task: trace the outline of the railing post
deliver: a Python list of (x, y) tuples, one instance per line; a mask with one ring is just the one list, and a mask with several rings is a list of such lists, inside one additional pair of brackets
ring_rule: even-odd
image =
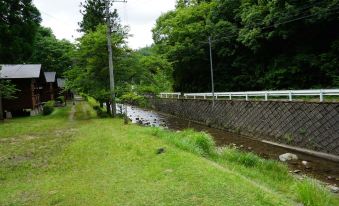
[(246, 93), (246, 101), (250, 100), (249, 99), (248, 93)]
[(293, 101), (292, 94), (292, 93), (293, 92), (289, 91), (289, 101)]
[(215, 95), (215, 99), (217, 100), (218, 99), (218, 95)]
[(232, 100), (232, 94), (229, 94), (229, 100)]
[(206, 99), (206, 95), (204, 95), (204, 99)]
[(320, 98), (320, 102), (323, 102), (324, 100), (323, 90), (320, 90), (320, 95), (319, 93)]
[(269, 93), (265, 92), (265, 101), (268, 101), (268, 94)]
[(194, 94), (194, 99), (196, 99), (196, 96)]
[(168, 94), (165, 94), (165, 98), (168, 98)]

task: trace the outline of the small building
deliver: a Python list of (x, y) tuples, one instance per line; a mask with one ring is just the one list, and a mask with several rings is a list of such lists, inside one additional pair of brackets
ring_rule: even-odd
[(22, 64), (20, 65), (0, 65), (2, 67), (0, 73), (0, 79), (4, 79), (11, 80), (11, 83), (15, 84), (18, 91), (14, 95), (16, 98), (8, 100), (6, 99), (3, 100), (3, 110), (7, 112), (11, 112), (14, 116), (26, 114), (34, 115), (39, 113), (41, 110), (40, 87), (39, 83), (42, 79), (41, 64), (28, 64), (26, 65)]
[(41, 100), (42, 102), (46, 102), (51, 100), (55, 100), (57, 97), (57, 85), (56, 76), (56, 72), (44, 72), (44, 81), (41, 83), (42, 87), (41, 96)]

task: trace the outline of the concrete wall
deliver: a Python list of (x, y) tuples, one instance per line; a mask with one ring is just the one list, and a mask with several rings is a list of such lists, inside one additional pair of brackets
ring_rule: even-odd
[(339, 155), (339, 103), (334, 103), (293, 102), (269, 101), (234, 101), (220, 100), (216, 101), (214, 109), (210, 100), (173, 99), (151, 99), (150, 103), (153, 109), (187, 119), (199, 122), (210, 126), (227, 130), (258, 138), (299, 147), (332, 154)]

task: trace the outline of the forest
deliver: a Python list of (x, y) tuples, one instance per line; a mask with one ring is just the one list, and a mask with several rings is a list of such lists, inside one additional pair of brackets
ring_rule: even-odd
[[(111, 27), (115, 70), (116, 92), (118, 98), (125, 98), (138, 94), (154, 94), (167, 91), (192, 92), (206, 92), (211, 91), (209, 46), (208, 39), (212, 38), (211, 45), (216, 91), (234, 91), (292, 89), (333, 88), (339, 87), (339, 0), (308, 0), (304, 1), (290, 0), (178, 0), (175, 9), (163, 14), (158, 18), (152, 31), (155, 44), (136, 50), (128, 48), (129, 28), (121, 24), (117, 11), (112, 10), (110, 16), (113, 23)], [(77, 92), (92, 96), (102, 103), (109, 100), (109, 84), (105, 8), (103, 1), (86, 0), (80, 6), (83, 17), (78, 29), (84, 34), (75, 42), (57, 39), (51, 29), (42, 27), (40, 13), (31, 0), (1, 1), (0, 14), (0, 64), (41, 63), (45, 71), (55, 71), (68, 79), (67, 87)]]
[(205, 92), (211, 89), (209, 65), (209, 53), (208, 37), (212, 37), (212, 45), (216, 91), (235, 91), (258, 90), (327, 88), (334, 88), (339, 86), (339, 70), (338, 66), (339, 56), (339, 0), (333, 0), (235, 0), (189, 1), (179, 0), (175, 10), (162, 15), (158, 20), (153, 32), (154, 41), (158, 52), (166, 57), (173, 64), (174, 90), (184, 92)]

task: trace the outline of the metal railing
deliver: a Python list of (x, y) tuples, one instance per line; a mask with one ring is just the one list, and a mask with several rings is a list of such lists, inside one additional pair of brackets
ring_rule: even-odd
[(160, 98), (178, 98), (179, 99), (181, 95), (181, 93), (179, 92), (175, 93), (160, 93)]
[[(287, 97), (289, 101), (293, 101), (294, 97), (319, 97), (320, 102), (323, 102), (325, 96), (339, 96), (339, 89), (315, 89), (313, 90), (291, 90), (269, 91), (259, 91), (237, 92), (216, 92), (214, 95), (216, 99), (223, 97), (227, 97), (230, 101), (235, 97), (244, 97), (248, 101), (252, 97), (262, 97), (265, 101), (269, 101), (269, 97)], [(183, 94), (183, 98), (192, 98), (194, 99), (201, 98), (205, 99), (213, 97), (212, 93), (187, 93)], [(160, 96), (162, 98), (175, 98), (173, 97), (180, 98), (181, 93), (161, 93)]]

